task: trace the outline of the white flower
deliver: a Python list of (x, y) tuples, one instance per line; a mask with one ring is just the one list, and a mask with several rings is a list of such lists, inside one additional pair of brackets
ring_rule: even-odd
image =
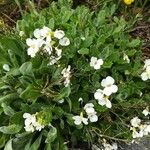
[(97, 70), (101, 68), (101, 65), (103, 65), (103, 60), (102, 59), (98, 59), (95, 57), (91, 57), (90, 64), (91, 67), (95, 67), (93, 68)]
[(88, 118), (90, 121), (91, 122), (97, 122), (98, 120), (98, 116), (96, 115), (97, 113), (94, 108), (94, 105), (91, 103), (87, 103), (84, 107), (84, 109), (88, 116)]
[(40, 47), (43, 45), (43, 41), (38, 39), (28, 39), (27, 38), (26, 43), (29, 47), (27, 50), (28, 55), (32, 56), (30, 57), (35, 57), (36, 53), (38, 52)]
[(50, 55), (51, 55), (53, 49), (52, 48), (51, 44), (46, 44), (43, 48), (44, 51)]
[(143, 62), (145, 63), (144, 68), (148, 67), (149, 65), (150, 67), (150, 59), (147, 59)]
[(37, 131), (41, 131), (44, 127), (44, 125), (42, 125), (38, 122), (37, 121), (34, 125), (34, 126)]
[(133, 130), (132, 135), (133, 138), (138, 138), (143, 137), (143, 134), (136, 131), (135, 127), (134, 129), (131, 130)]
[(117, 150), (118, 148), (118, 147), (117, 143), (113, 143), (112, 146), (113, 150)]
[(33, 33), (34, 37), (36, 37), (38, 40), (38, 38), (42, 38), (41, 31), (40, 29), (35, 29)]
[(24, 124), (25, 122), (25, 127), (24, 127), (27, 132), (31, 132), (29, 131), (34, 132), (35, 128), (34, 130), (34, 124), (36, 123), (36, 119), (35, 115), (32, 115), (28, 113), (24, 113), (23, 116), (24, 119), (25, 117), (25, 121)]
[(88, 116), (88, 117), (91, 123), (92, 122), (97, 122), (98, 120), (98, 115), (97, 117), (95, 110), (93, 113), (89, 113)]
[(50, 43), (51, 39), (51, 32), (52, 32), (50, 28), (44, 26), (40, 31), (40, 34), (43, 39), (46, 38), (46, 42), (47, 44)]
[(129, 59), (128, 55), (124, 54), (123, 56), (123, 60), (124, 60), (128, 63), (130, 63), (130, 59)]
[(67, 37), (63, 37), (63, 38), (59, 40), (59, 44), (62, 46), (66, 46), (70, 45), (70, 41)]
[(60, 30), (56, 30), (54, 33), (54, 37), (58, 39), (60, 39), (64, 37), (65, 35), (64, 31)]
[(24, 113), (23, 116), (24, 119), (25, 117), (25, 123), (24, 121), (25, 125), (24, 129), (28, 132), (34, 132), (35, 130), (40, 131), (44, 128), (44, 125), (41, 125), (38, 121), (37, 123), (35, 114), (32, 114), (32, 115), (28, 113)]
[(141, 122), (141, 121), (138, 117), (134, 117), (133, 120), (132, 118), (130, 122), (133, 127), (139, 127), (139, 126)]
[(104, 94), (102, 90), (101, 89), (97, 89), (95, 93), (94, 94), (94, 98), (98, 100), (98, 99), (102, 99), (104, 96)]
[(52, 32), (50, 28), (44, 26), (42, 29), (35, 29), (33, 33), (35, 38), (45, 40), (45, 44), (49, 44), (51, 41), (51, 32)]
[(140, 125), (139, 128), (140, 129), (139, 133), (142, 135), (143, 134), (144, 135), (148, 135), (150, 132), (150, 125), (149, 125), (143, 124), (145, 125)]
[(83, 98), (80, 97), (78, 100), (79, 102), (83, 102)]
[(113, 143), (112, 145), (108, 143), (107, 144), (105, 139), (102, 140), (105, 142), (102, 143), (104, 147), (104, 150), (117, 150), (118, 148), (118, 147), (117, 143)]
[(102, 106), (104, 106), (104, 104), (107, 108), (111, 108), (112, 106), (111, 102), (110, 101), (107, 96), (102, 97), (104, 98), (98, 99), (98, 104)]
[(57, 47), (55, 48), (57, 56), (60, 57), (62, 53), (62, 49), (58, 49)]
[(71, 117), (74, 119), (74, 123), (77, 125), (79, 125), (83, 122), (86, 126), (88, 123), (88, 119), (83, 117), (83, 113), (81, 112), (80, 116), (76, 115), (78, 116)]
[(149, 79), (150, 79), (150, 66), (147, 66), (146, 69), (141, 75), (142, 80), (145, 81)]
[(71, 66), (69, 65), (68, 67), (63, 69), (61, 73), (65, 79), (64, 83), (65, 87), (68, 87), (70, 83), (70, 77), (71, 71), (70, 73)]
[(25, 34), (24, 31), (20, 31), (19, 34), (20, 38), (21, 37)]
[(101, 86), (105, 87), (104, 88), (103, 93), (108, 96), (109, 96), (113, 93), (116, 93), (118, 91), (118, 87), (115, 85), (114, 84), (115, 80), (111, 77), (109, 76), (107, 77), (105, 78), (107, 79), (103, 79), (101, 83)]
[(95, 112), (94, 105), (91, 103), (87, 103), (84, 107), (85, 112), (88, 114), (94, 113)]
[(150, 133), (150, 125), (146, 125), (145, 129), (144, 130), (145, 132)]
[(58, 101), (60, 104), (64, 103), (64, 99), (62, 99)]
[(64, 77), (66, 78), (70, 76), (71, 72), (70, 73), (71, 67), (69, 64), (68, 67), (63, 69), (61, 73), (63, 76)]
[(27, 126), (31, 124), (34, 124), (36, 122), (36, 118), (35, 115), (32, 115), (28, 113), (24, 113), (23, 116), (24, 119), (25, 117), (25, 125)]
[(64, 82), (64, 86), (67, 87), (70, 85), (70, 78), (66, 78)]
[(6, 72), (10, 71), (10, 68), (8, 64), (4, 64), (3, 66), (3, 70), (8, 71)]
[(147, 108), (145, 109), (144, 109), (142, 113), (146, 116), (150, 114), (149, 109)]
[(50, 61), (48, 65), (53, 65), (58, 62), (59, 58), (60, 59), (62, 58), (60, 57), (51, 56), (50, 59)]
[(34, 126), (31, 124), (29, 125), (24, 127), (25, 131), (28, 132), (34, 132), (35, 130)]
[(148, 80), (149, 78), (147, 73), (145, 72), (144, 71), (141, 75), (141, 79), (144, 81)]

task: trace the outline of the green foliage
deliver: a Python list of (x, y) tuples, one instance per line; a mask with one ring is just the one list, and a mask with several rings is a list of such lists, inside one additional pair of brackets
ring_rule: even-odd
[[(35, 10), (25, 14), (22, 19), (17, 22), (16, 33), (6, 36), (0, 36), (0, 78), (0, 130), (0, 148), (5, 147), (4, 150), (12, 149), (19, 150), (36, 150), (40, 149), (51, 150), (51, 149), (66, 150), (68, 145), (63, 144), (68, 140), (74, 145), (77, 141), (95, 142), (97, 138), (97, 134), (95, 132), (99, 131), (109, 137), (115, 137), (118, 139), (131, 139), (131, 133), (128, 125), (131, 119), (137, 115), (141, 116), (141, 112), (149, 103), (149, 96), (150, 92), (149, 81), (143, 82), (140, 77), (143, 66), (140, 48), (141, 42), (139, 39), (132, 39), (128, 33), (128, 22), (122, 17), (118, 17), (114, 16), (116, 6), (114, 5), (108, 7), (105, 5), (97, 12), (91, 12), (86, 6), (80, 6), (72, 10), (72, 0), (59, 0), (58, 3), (54, 2), (47, 8), (40, 11)], [(47, 56), (38, 54), (35, 58), (30, 58), (27, 54), (26, 38), (32, 38), (34, 30), (46, 26), (53, 30), (60, 29), (64, 31), (66, 35), (70, 40), (70, 45), (65, 47), (62, 52), (62, 58), (55, 64), (51, 66), (47, 65), (49, 60)], [(107, 76), (113, 76), (118, 87), (118, 91), (111, 99), (113, 107), (109, 109), (104, 106), (99, 105), (94, 98), (94, 94), (97, 89), (101, 87), (100, 81)], [(85, 116), (83, 108), (86, 103), (93, 103), (95, 107), (99, 121), (95, 123), (90, 123), (86, 126), (84, 125), (76, 126), (72, 117), (81, 113)], [(32, 133), (25, 132), (23, 113), (35, 114), (36, 120), (46, 127), (40, 131), (36, 131)], [(64, 87), (61, 71), (69, 65), (71, 66), (71, 83), (68, 87)], [(94, 70), (90, 65), (90, 61), (91, 57), (103, 58), (104, 63), (99, 70)], [(3, 64), (8, 64), (10, 68), (8, 72), (3, 69)], [(123, 59), (125, 54), (129, 57), (130, 63)], [(23, 31), (24, 35), (19, 38), (18, 31)], [(81, 97), (83, 98), (83, 102), (77, 101)], [(59, 102), (64, 98), (64, 103)], [(139, 93), (143, 93), (142, 97)]]

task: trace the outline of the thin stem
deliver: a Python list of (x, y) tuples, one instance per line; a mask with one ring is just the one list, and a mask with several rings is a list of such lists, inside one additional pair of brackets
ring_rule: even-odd
[(4, 16), (12, 22), (16, 24), (16, 22), (14, 20), (4, 13), (2, 13)]
[(127, 143), (131, 141), (127, 140), (126, 140), (113, 137), (107, 135), (101, 134), (97, 132), (96, 131), (96, 130), (100, 132), (101, 132), (98, 128), (92, 127), (92, 130), (90, 131), (92, 131), (96, 134), (101, 137), (107, 138), (112, 140), (119, 141)]

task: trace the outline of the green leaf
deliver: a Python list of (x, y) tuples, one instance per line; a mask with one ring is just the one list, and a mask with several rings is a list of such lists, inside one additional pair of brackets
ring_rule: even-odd
[(5, 114), (9, 116), (13, 116), (15, 112), (11, 107), (6, 105), (7, 104), (3, 103), (1, 105), (3, 108)]
[(98, 14), (97, 21), (97, 25), (102, 25), (105, 21), (106, 15), (106, 11), (105, 10), (101, 10)]
[(45, 150), (52, 150), (51, 145), (51, 143), (46, 143), (46, 145)]
[(8, 52), (11, 62), (12, 63), (14, 67), (18, 67), (19, 65), (16, 57), (12, 50), (9, 49)]
[(0, 103), (5, 102), (10, 102), (18, 98), (19, 97), (17, 93), (12, 93), (1, 97), (0, 99)]
[(84, 41), (82, 45), (82, 47), (86, 48), (90, 46), (91, 45), (93, 41), (93, 37), (91, 36), (92, 37), (87, 37)]
[(26, 76), (29, 76), (34, 77), (34, 74), (32, 68), (32, 63), (31, 62), (27, 62), (23, 64), (22, 65), (19, 69), (22, 74)]
[(4, 133), (5, 134), (14, 134), (18, 133), (21, 129), (21, 126), (20, 125), (12, 124), (13, 125), (5, 126), (0, 127), (0, 132)]
[(50, 128), (50, 130), (49, 131), (45, 142), (47, 143), (51, 143), (52, 142), (56, 139), (57, 135), (57, 129), (51, 125)]
[(69, 96), (71, 92), (71, 90), (70, 86), (63, 88), (60, 92), (54, 99), (55, 100), (60, 100), (64, 98)]
[(23, 116), (23, 112), (17, 112), (12, 116), (10, 118), (10, 124), (17, 124), (21, 126), (23, 125), (23, 122), (24, 120), (22, 116)]
[(128, 45), (130, 47), (136, 47), (140, 45), (141, 41), (139, 39), (135, 39), (131, 41)]
[(121, 32), (121, 31), (124, 27), (123, 28), (120, 24), (118, 27), (116, 27), (113, 33), (113, 34)]
[(55, 25), (54, 26), (55, 23), (54, 18), (51, 18), (49, 21), (48, 27), (53, 30)]
[(38, 150), (40, 146), (42, 138), (42, 134), (44, 133), (41, 133), (40, 135), (36, 140), (31, 146), (29, 149), (30, 150)]
[(4, 150), (13, 150), (12, 145), (12, 139), (10, 139), (6, 144), (4, 148)]
[(78, 53), (84, 55), (89, 54), (89, 49), (85, 48), (83, 48), (79, 50)]
[(5, 135), (2, 135), (0, 138), (0, 148), (4, 147), (5, 143)]
[(34, 85), (30, 85), (20, 94), (20, 98), (31, 101), (34, 103), (41, 94), (41, 89), (37, 89), (39, 88), (32, 86)]
[(2, 36), (4, 37), (0, 37), (0, 45), (1, 45), (3, 50), (8, 51), (9, 49), (13, 51), (14, 54), (21, 57), (23, 61), (24, 59), (24, 53), (23, 55), (24, 50), (23, 50), (22, 46), (17, 39), (7, 36), (8, 37), (6, 37)]
[[(15, 148), (15, 150), (25, 150), (29, 150), (29, 148), (31, 144), (30, 140), (31, 142), (33, 135), (33, 134), (29, 132), (24, 132), (20, 134), (16, 134), (14, 139), (13, 140), (13, 148)], [(29, 144), (29, 147), (26, 149), (24, 149), (28, 146), (26, 145)]]
[(72, 109), (72, 103), (69, 97), (66, 98), (66, 99), (69, 105), (70, 113)]

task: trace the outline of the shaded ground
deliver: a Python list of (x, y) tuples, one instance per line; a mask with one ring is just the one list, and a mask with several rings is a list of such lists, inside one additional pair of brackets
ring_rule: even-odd
[(135, 144), (135, 143), (129, 145), (125, 144), (120, 144), (119, 149), (117, 150), (150, 150), (150, 138), (146, 138), (148, 139), (142, 139), (139, 143)]
[(143, 52), (143, 56), (147, 58), (150, 58), (150, 22), (146, 21), (140, 21), (142, 22), (138, 22), (135, 27), (131, 33), (132, 36), (134, 37), (138, 37), (143, 40), (142, 50)]

